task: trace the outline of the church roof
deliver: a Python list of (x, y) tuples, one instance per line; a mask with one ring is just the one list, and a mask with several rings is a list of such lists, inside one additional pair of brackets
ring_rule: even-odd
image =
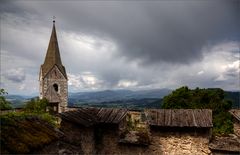
[(56, 31), (55, 25), (55, 21), (53, 21), (53, 26), (51, 35), (47, 51), (45, 58), (44, 64), (41, 67), (42, 71), (42, 75), (44, 78), (47, 74), (54, 66), (55, 65), (57, 66), (64, 76), (64, 77), (68, 78), (67, 77), (66, 73), (65, 68), (62, 64), (59, 50)]

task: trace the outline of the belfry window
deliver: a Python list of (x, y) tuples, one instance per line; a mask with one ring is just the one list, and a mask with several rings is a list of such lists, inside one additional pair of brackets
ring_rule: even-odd
[(55, 82), (55, 84), (53, 84), (54, 89), (57, 93), (58, 91), (58, 86)]

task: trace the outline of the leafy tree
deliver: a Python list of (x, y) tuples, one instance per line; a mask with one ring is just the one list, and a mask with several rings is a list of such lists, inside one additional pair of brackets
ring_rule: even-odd
[(34, 98), (32, 99), (26, 103), (25, 107), (24, 108), (25, 111), (27, 112), (38, 113), (42, 113), (46, 112), (46, 109), (48, 105), (49, 104), (47, 99), (43, 98), (43, 99), (36, 98), (34, 99)]
[(163, 103), (162, 108), (169, 109), (181, 109), (179, 108), (186, 109), (212, 109), (213, 113), (213, 133), (216, 134), (228, 134), (233, 132), (233, 127), (232, 118), (230, 114), (229, 115), (228, 110), (230, 110), (232, 106), (232, 102), (224, 99), (224, 92), (223, 90), (219, 88), (209, 89), (201, 89), (197, 88), (192, 90), (190, 89), (186, 86), (177, 89), (167, 96), (166, 95), (163, 99)]
[(8, 101), (6, 99), (4, 95), (8, 94), (5, 90), (1, 88), (0, 91), (0, 109), (3, 110), (8, 110), (12, 109), (11, 103)]

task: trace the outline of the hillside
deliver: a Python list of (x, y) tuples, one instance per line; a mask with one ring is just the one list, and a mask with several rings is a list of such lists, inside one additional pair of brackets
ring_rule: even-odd
[(172, 91), (169, 89), (154, 89), (150, 90), (142, 90), (138, 91), (124, 90), (109, 90), (93, 92), (86, 92), (70, 93), (69, 96), (69, 102), (70, 104), (83, 103), (95, 103), (108, 102), (115, 101), (126, 100), (137, 99), (135, 100), (150, 98), (148, 99), (158, 98), (162, 98), (166, 95), (167, 95)]
[(237, 92), (225, 91), (225, 99), (232, 101), (232, 108), (240, 108), (240, 92)]
[[(91, 92), (83, 92), (71, 93), (70, 91), (68, 101), (69, 106), (83, 106), (106, 107), (121, 107), (133, 109), (150, 108), (160, 108), (162, 103), (162, 98), (172, 92), (172, 90), (168, 89), (155, 89), (151, 90), (142, 90), (138, 91), (124, 90), (110, 90)], [(29, 101), (29, 100), (34, 97), (27, 96), (15, 95), (6, 95), (6, 99), (11, 102), (14, 108), (23, 107), (25, 102)], [(240, 92), (235, 92), (225, 91), (225, 98), (232, 101), (232, 107), (235, 108), (239, 108), (240, 106), (240, 102), (239, 95), (240, 97)]]

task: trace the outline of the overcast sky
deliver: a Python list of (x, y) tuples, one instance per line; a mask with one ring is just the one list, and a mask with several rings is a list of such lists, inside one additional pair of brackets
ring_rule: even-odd
[(70, 92), (103, 90), (108, 89), (130, 89), (134, 90), (143, 89), (167, 88), (174, 89), (186, 85), (192, 88), (198, 87), (203, 88), (219, 87), (228, 90), (239, 90), (240, 62), (240, 0), (219, 0), (213, 1), (204, 0), (196, 1), (192, 0), (168, 1), (63, 1), (34, 1), (26, 0), (10, 1), (0, 1), (1, 15), (1, 88), (5, 88), (10, 94), (28, 94), (38, 93), (39, 86), (38, 77), (40, 66), (43, 63), (51, 33), (52, 25), (52, 16), (56, 16), (56, 26), (61, 57), (69, 78), (68, 84)]

